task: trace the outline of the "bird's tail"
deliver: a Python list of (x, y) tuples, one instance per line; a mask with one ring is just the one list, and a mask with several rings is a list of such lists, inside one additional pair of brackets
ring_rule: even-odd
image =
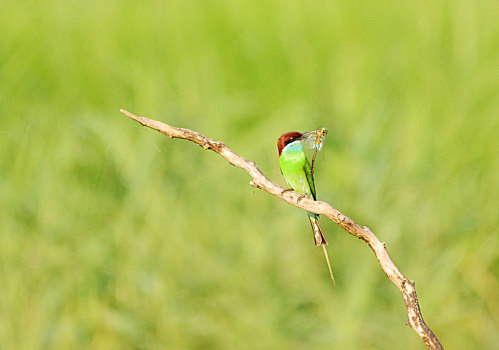
[(315, 214), (310, 214), (310, 212), (308, 216), (313, 230), (315, 243), (316, 246), (322, 245), (325, 257), (333, 284), (335, 284), (335, 281), (331, 266), (327, 252), (326, 247), (328, 243), (320, 227), (318, 220), (318, 216)]
[(328, 243), (319, 225), (318, 218), (316, 214), (315, 214), (310, 215), (309, 213), (308, 217), (310, 221), (314, 235), (315, 245), (318, 246), (323, 245), (321, 244), (328, 245)]

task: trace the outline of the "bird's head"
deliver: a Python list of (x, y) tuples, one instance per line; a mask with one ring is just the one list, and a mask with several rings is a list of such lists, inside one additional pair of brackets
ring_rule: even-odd
[(280, 156), (283, 149), (286, 145), (294, 141), (298, 140), (302, 137), (302, 133), (296, 131), (293, 131), (282, 134), (278, 140), (277, 144), (279, 156)]

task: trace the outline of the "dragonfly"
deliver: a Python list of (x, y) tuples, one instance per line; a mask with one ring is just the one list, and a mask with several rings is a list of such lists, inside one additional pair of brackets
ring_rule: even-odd
[(313, 179), (313, 175), (315, 167), (315, 162), (317, 154), (322, 150), (323, 146), (328, 130), (322, 127), (321, 129), (310, 131), (303, 134), (303, 136), (305, 139), (304, 144), (304, 148), (314, 149), (311, 165), (311, 175)]

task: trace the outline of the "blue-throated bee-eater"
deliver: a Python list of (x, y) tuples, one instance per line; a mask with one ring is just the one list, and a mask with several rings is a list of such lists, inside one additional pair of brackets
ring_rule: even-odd
[[(317, 152), (321, 150), (327, 130), (325, 128), (304, 133), (293, 131), (285, 133), (279, 137), (277, 144), (281, 171), (288, 185), (300, 195), (316, 200), (316, 192), (312, 169), (303, 149), (315, 149), (314, 160)], [(319, 225), (318, 219), (318, 215), (314, 213), (308, 212), (307, 213), (313, 232), (316, 247), (322, 245), (333, 282), (334, 279), (325, 247), (328, 243)]]

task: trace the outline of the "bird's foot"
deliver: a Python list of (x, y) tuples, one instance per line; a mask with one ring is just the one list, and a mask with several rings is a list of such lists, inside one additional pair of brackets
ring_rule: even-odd
[(291, 188), (286, 188), (288, 189), (283, 189), (285, 190), (281, 191), (281, 195), (283, 195), (285, 192), (292, 191), (294, 190)]
[(303, 194), (299, 196), (297, 200), (297, 204), (298, 203), (304, 198), (308, 195), (307, 194)]

